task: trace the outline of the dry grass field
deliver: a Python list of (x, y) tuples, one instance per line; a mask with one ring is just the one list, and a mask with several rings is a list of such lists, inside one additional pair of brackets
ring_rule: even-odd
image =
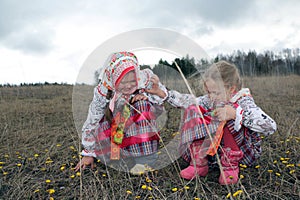
[[(274, 135), (263, 138), (263, 156), (253, 167), (241, 166), (240, 180), (237, 185), (225, 187), (218, 184), (219, 171), (212, 168), (207, 177), (189, 181), (180, 178), (178, 171), (188, 165), (182, 159), (178, 159), (164, 168), (136, 176), (121, 171), (117, 171), (98, 162), (95, 170), (88, 169), (82, 172), (75, 173), (73, 168), (79, 160), (80, 144), (80, 137), (76, 129), (80, 129), (80, 121), (86, 117), (86, 109), (92, 94), (90, 90), (85, 94), (80, 94), (69, 85), (53, 85), (10, 87), (0, 87), (0, 199), (139, 199), (255, 199), (259, 200), (268, 199), (288, 200), (300, 198), (300, 119), (300, 76), (290, 76), (286, 77), (272, 77), (244, 78), (245, 86), (250, 87), (257, 104), (276, 120), (279, 128)], [(162, 128), (161, 135), (165, 145), (177, 135), (178, 125), (180, 118), (180, 111), (167, 105), (168, 119), (166, 126)], [(77, 97), (81, 95), (86, 99), (80, 108), (75, 106), (72, 110), (72, 97)], [(73, 106), (79, 101), (77, 98), (73, 98)]]

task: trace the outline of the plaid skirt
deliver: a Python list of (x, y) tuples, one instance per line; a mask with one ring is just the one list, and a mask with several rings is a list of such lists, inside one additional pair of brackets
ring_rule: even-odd
[[(201, 139), (208, 138), (210, 133), (212, 137), (213, 137), (220, 122), (210, 116), (211, 110), (207, 110), (200, 106), (199, 107), (203, 115), (203, 120), (199, 114), (197, 106), (191, 106), (184, 110), (183, 121), (180, 129), (181, 135), (181, 139), (179, 149), (181, 155), (187, 162), (191, 162), (191, 156), (189, 150), (189, 146), (193, 141)], [(238, 131), (235, 131), (234, 126), (234, 119), (227, 122), (226, 126), (228, 126), (229, 130), (240, 149), (245, 154), (240, 163), (249, 166), (253, 165), (254, 161), (258, 159), (261, 155), (261, 139), (260, 134), (249, 129), (244, 126)], [(220, 146), (224, 145), (222, 141)]]
[[(124, 132), (124, 136), (120, 149), (121, 158), (134, 157), (149, 155), (157, 152), (159, 145), (159, 133), (156, 120), (157, 112), (158, 110), (162, 110), (162, 106), (154, 105), (148, 101), (141, 100), (136, 102), (130, 106), (130, 116), (125, 125)], [(111, 124), (103, 117), (99, 123), (98, 127), (96, 131), (96, 143), (95, 154), (100, 160), (104, 159), (108, 161), (110, 157), (111, 147)]]

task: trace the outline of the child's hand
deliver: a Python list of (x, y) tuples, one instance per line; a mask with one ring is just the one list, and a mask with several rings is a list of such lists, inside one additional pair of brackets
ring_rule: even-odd
[(215, 115), (219, 120), (220, 121), (227, 121), (233, 119), (237, 118), (236, 117), (236, 111), (233, 107), (229, 105), (225, 105), (225, 106), (221, 108), (217, 108), (215, 114)]
[(131, 103), (133, 103), (140, 100), (147, 100), (148, 98), (148, 97), (142, 94), (138, 94), (133, 97), (132, 98), (130, 102)]
[(156, 95), (162, 98), (163, 98), (167, 95), (159, 88), (159, 78), (158, 76), (154, 74), (154, 76), (153, 74), (150, 80), (152, 83), (152, 87), (148, 89), (145, 89), (146, 92), (151, 94)]
[(81, 159), (81, 163), (80, 160), (74, 169), (76, 173), (81, 167), (82, 169), (83, 170), (87, 167), (85, 166), (91, 165), (91, 169), (95, 168), (94, 167), (94, 158), (89, 156), (85, 156)]
[(149, 88), (146, 88), (146, 92), (152, 93), (152, 94), (157, 91), (158, 88), (159, 90), (159, 85), (158, 87), (159, 81), (159, 77), (157, 75), (153, 74), (150, 79), (149, 82), (153, 83), (151, 84), (153, 85)]

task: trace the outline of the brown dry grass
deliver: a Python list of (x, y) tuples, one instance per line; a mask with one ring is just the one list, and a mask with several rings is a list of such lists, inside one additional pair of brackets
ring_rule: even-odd
[[(228, 198), (239, 199), (299, 199), (300, 195), (300, 158), (299, 154), (300, 130), (299, 114), (300, 110), (300, 80), (299, 76), (281, 77), (245, 78), (245, 86), (250, 87), (257, 104), (263, 108), (267, 113), (275, 119), (278, 125), (278, 131), (273, 135), (263, 139), (263, 155), (254, 167), (241, 168), (241, 173), (243, 177), (237, 185), (228, 187), (220, 186), (217, 182), (219, 172), (215, 169), (211, 171), (207, 177), (188, 182), (179, 178), (178, 171), (187, 165), (180, 159), (164, 168), (141, 176), (132, 176), (128, 173), (115, 171), (98, 162), (96, 170), (86, 170), (80, 174), (76, 174), (72, 168), (78, 161), (78, 153), (80, 149), (80, 140), (73, 121), (72, 102), (73, 87), (60, 85), (54, 86), (40, 86), (0, 88), (0, 199), (137, 199), (225, 199), (229, 192), (233, 194)], [(167, 105), (169, 112), (169, 122), (166, 127), (162, 129), (162, 137), (167, 142), (176, 130), (179, 118), (178, 110), (171, 109)], [(91, 99), (91, 92), (87, 92), (84, 96)], [(87, 113), (83, 113), (77, 120), (81, 120)], [(87, 108), (84, 104), (81, 109), (86, 112)], [(90, 102), (86, 101), (86, 106)], [(51, 180), (47, 184), (46, 180)]]

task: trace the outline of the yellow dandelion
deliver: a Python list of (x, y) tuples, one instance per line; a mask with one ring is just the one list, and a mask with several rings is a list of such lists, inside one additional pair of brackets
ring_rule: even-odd
[(49, 200), (54, 200), (54, 198), (52, 197), (50, 197)]
[(39, 170), (43, 171), (46, 171), (46, 168), (43, 167)]
[(98, 158), (97, 163), (101, 163), (101, 159), (100, 161)]
[(5, 158), (9, 158), (9, 155), (7, 154), (4, 155)]
[(295, 167), (295, 164), (287, 164), (286, 166), (287, 168), (291, 167)]
[(290, 173), (291, 174), (295, 173), (295, 170), (290, 170), (289, 174)]
[(20, 163), (15, 164), (19, 167), (21, 167), (23, 165)]
[(78, 172), (77, 171), (76, 176), (81, 176), (81, 174), (82, 173)]
[(17, 151), (15, 152), (17, 156), (18, 155), (21, 153)]
[(286, 139), (286, 142), (289, 142), (290, 140), (291, 139)]
[(47, 152), (50, 150), (46, 149), (43, 151)]
[(275, 173), (277, 177), (278, 175), (278, 177), (282, 175), (281, 174), (277, 172)]
[(106, 174), (102, 174), (103, 177), (106, 177)]
[(135, 196), (135, 199), (140, 199), (142, 197), (140, 196)]
[(273, 164), (277, 164), (277, 160), (275, 160), (274, 159)]
[(184, 186), (184, 190), (185, 188), (187, 190), (191, 188), (188, 186)]
[(229, 178), (232, 179), (233, 179), (233, 176), (230, 175)]
[(35, 159), (36, 158), (39, 157), (39, 154), (34, 154)]
[(133, 193), (129, 190), (127, 190), (126, 192), (127, 194), (131, 194)]
[(288, 154), (290, 153), (290, 152), (289, 150), (284, 153)]
[(228, 193), (226, 196), (226, 198), (230, 198), (231, 194), (232, 193)]
[(259, 169), (260, 167), (260, 165), (255, 166), (256, 169)]
[(194, 197), (194, 200), (200, 200), (200, 198), (196, 197)]
[(272, 173), (274, 171), (272, 170), (266, 170), (270, 173)]
[(264, 139), (264, 136), (261, 136), (261, 139)]
[(153, 196), (149, 196), (148, 199), (153, 199)]
[(176, 188), (172, 188), (172, 191), (175, 192), (179, 189), (175, 187)]
[(285, 160), (281, 162), (284, 164), (287, 164), (289, 162)]
[(285, 160), (285, 158), (281, 157), (280, 159), (281, 161)]
[(34, 193), (41, 192), (39, 191), (41, 190), (38, 189), (34, 190)]
[(60, 169), (62, 172), (65, 168), (65, 166), (61, 166)]
[(21, 159), (22, 159), (22, 156), (19, 156), (16, 158)]
[(74, 146), (70, 146), (69, 148), (74, 151), (76, 151), (75, 147)]
[(28, 158), (29, 161), (33, 160), (33, 158), (29, 157), (31, 158)]
[(161, 151), (158, 151), (157, 154), (161, 154)]
[(46, 160), (45, 163), (48, 164), (49, 164), (54, 162), (51, 160)]
[(3, 175), (8, 175), (8, 172), (3, 172)]
[(55, 145), (58, 147), (59, 147), (63, 146), (60, 144)]
[(0, 169), (3, 169), (3, 166), (0, 166)]
[(244, 192), (241, 190), (236, 191), (233, 195), (233, 197), (235, 197), (241, 194), (242, 193)]
[(47, 183), (51, 183), (51, 180), (48, 179), (44, 181)]
[(49, 189), (46, 191), (50, 194), (56, 193), (55, 192), (55, 190), (53, 189)]
[(240, 179), (243, 179), (244, 177), (245, 176), (241, 174), (240, 177)]
[(71, 175), (70, 178), (73, 178), (71, 179), (75, 178), (75, 175)]
[(74, 159), (76, 159), (78, 157), (74, 155), (74, 156), (71, 157)]
[(141, 185), (143, 186), (140, 188), (145, 189), (148, 187), (146, 185)]
[(147, 188), (150, 192), (152, 189), (152, 187), (148, 186)]
[(240, 163), (240, 167), (243, 168), (247, 168), (247, 165), (241, 164)]
[(1, 165), (5, 164), (6, 163), (1, 161), (0, 164)]
[(151, 183), (153, 181), (147, 177), (146, 178), (146, 182)]

